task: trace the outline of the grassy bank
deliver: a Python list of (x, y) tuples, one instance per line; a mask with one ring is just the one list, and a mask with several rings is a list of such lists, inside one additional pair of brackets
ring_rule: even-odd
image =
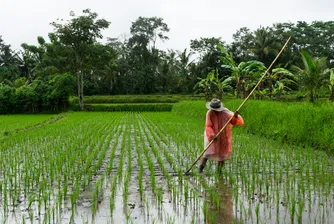
[[(115, 95), (101, 96), (95, 95), (97, 96), (85, 96), (84, 99), (84, 103), (89, 104), (110, 104), (131, 103), (174, 103), (178, 102), (182, 100), (197, 100), (202, 99), (202, 96), (198, 95)], [(71, 97), (70, 99), (70, 103), (75, 105), (79, 104), (78, 97)]]
[[(284, 142), (288, 142), (305, 146), (310, 146), (324, 150), (333, 153), (334, 151), (334, 143), (333, 139), (334, 133), (334, 105), (330, 104), (315, 106), (309, 103), (286, 103), (262, 101), (250, 101), (241, 109), (240, 113), (245, 120), (246, 125), (245, 128), (249, 133), (258, 134), (270, 138), (276, 139)], [(202, 119), (204, 119), (207, 110), (203, 101), (196, 101), (192, 102), (188, 101), (184, 101), (174, 105), (172, 112)], [(242, 100), (226, 100), (224, 103), (229, 109), (234, 110), (241, 104)]]
[[(98, 112), (106, 112), (127, 111), (140, 111), (138, 112), (147, 111), (159, 112), (164, 111), (171, 111), (173, 106), (173, 104), (167, 103), (149, 103), (151, 104), (145, 103), (140, 104), (136, 103), (132, 103), (130, 104), (89, 104), (85, 105), (85, 111)], [(80, 111), (80, 107), (78, 106), (72, 106), (72, 110), (79, 111)]]

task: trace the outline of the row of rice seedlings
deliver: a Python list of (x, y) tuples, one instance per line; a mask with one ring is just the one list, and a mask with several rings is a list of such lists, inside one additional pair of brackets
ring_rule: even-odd
[(137, 126), (135, 124), (133, 128), (134, 130), (134, 134), (133, 134), (135, 142), (135, 147), (137, 154), (139, 166), (138, 179), (138, 183), (140, 198), (140, 199), (142, 202), (144, 198), (143, 191), (144, 191), (143, 186), (143, 176), (144, 166), (142, 156), (142, 152), (140, 149), (138, 138), (139, 138), (139, 134), (137, 130)]
[[(164, 164), (165, 162), (162, 157), (161, 154), (161, 150), (155, 139), (155, 136), (153, 132), (151, 132), (149, 127), (145, 124), (143, 120), (139, 119), (145, 135), (151, 147), (151, 149), (156, 159), (163, 174), (166, 179), (167, 185), (170, 190), (172, 185), (171, 181), (171, 177), (169, 173), (169, 172), (168, 168), (167, 170)], [(158, 145), (159, 149), (157, 147)]]
[[(193, 190), (189, 190), (188, 180), (183, 180), (183, 175), (182, 164), (180, 164), (176, 165), (175, 160), (169, 152), (170, 151), (172, 151), (175, 156), (175, 154), (180, 155), (182, 155), (183, 158), (182, 160), (186, 160), (182, 154), (183, 152), (182, 150), (178, 150), (180, 146), (174, 143), (167, 142), (166, 138), (164, 138), (165, 134), (163, 133), (171, 133), (167, 131), (162, 131), (156, 124), (151, 121), (153, 120), (147, 119), (145, 116), (145, 121), (148, 123), (147, 128), (149, 129), (152, 136), (155, 140), (156, 144), (160, 147), (165, 148), (161, 141), (165, 142), (163, 143), (169, 145), (168, 151), (164, 149), (164, 154), (168, 161), (174, 161), (170, 163), (175, 170), (177, 170), (179, 181), (179, 186), (177, 187), (181, 188), (181, 191), (177, 190), (173, 190), (174, 194), (180, 192), (182, 194), (186, 204), (190, 201), (188, 200), (189, 196), (189, 191), (193, 193)], [(166, 125), (162, 124), (164, 125), (160, 125), (160, 127), (164, 127), (165, 130), (166, 126)], [(176, 196), (179, 197), (177, 195), (173, 195), (174, 199)], [(154, 118), (154, 115), (150, 116)], [(174, 185), (172, 188), (175, 189)], [(182, 156), (177, 156), (177, 157), (181, 157)], [(196, 203), (196, 200), (193, 202)], [(174, 140), (175, 136), (174, 138), (171, 138)]]
[[(193, 210), (196, 211), (196, 205), (199, 206), (199, 200), (197, 190), (198, 189), (194, 190), (189, 184), (187, 178), (185, 181), (183, 178), (183, 173), (182, 166), (179, 166), (177, 170), (178, 170), (178, 178), (179, 180), (177, 184), (169, 182), (168, 187), (172, 194), (173, 201), (179, 203), (183, 200), (184, 207), (186, 213), (188, 205), (192, 205)], [(154, 154), (159, 157), (156, 158), (162, 158), (165, 156), (165, 158), (171, 158), (172, 156), (170, 152), (166, 150), (166, 145), (160, 137), (156, 133), (157, 126), (144, 116), (143, 117), (143, 124), (147, 134), (146, 135), (149, 140), (150, 144), (153, 145), (152, 150), (155, 150)], [(168, 180), (170, 177), (170, 173), (163, 172), (166, 179), (168, 184)], [(161, 152), (161, 148), (163, 148), (164, 152), (162, 156), (160, 156)], [(168, 164), (173, 164), (175, 168), (176, 165), (173, 158), (173, 162)], [(150, 114), (151, 119), (156, 114)], [(156, 195), (159, 202), (160, 195)], [(168, 148), (170, 151), (174, 151), (174, 149)], [(159, 147), (159, 151), (154, 148)], [(160, 116), (158, 113), (156, 116)], [(158, 131), (161, 133), (163, 131)]]
[[(165, 168), (164, 163), (161, 156), (160, 157), (159, 151), (156, 147), (150, 135), (146, 130), (146, 128), (142, 126), (145, 136), (151, 147), (151, 149), (156, 159), (163, 174), (166, 179), (168, 187), (170, 188), (171, 186), (171, 178), (167, 169)], [(154, 192), (157, 200), (157, 204), (159, 209), (161, 210), (162, 203), (163, 199), (163, 189), (161, 186), (156, 189), (158, 190)], [(142, 123), (141, 125), (143, 125)]]
[[(119, 126), (115, 126), (117, 129), (116, 136), (115, 134), (114, 142), (112, 147), (109, 161), (108, 166), (106, 170), (107, 175), (111, 175), (110, 174), (113, 168), (113, 161), (115, 157), (116, 150), (119, 145), (119, 140), (122, 136), (121, 134), (123, 130), (123, 121), (119, 121), (121, 122), (117, 125)], [(120, 125), (121, 123), (122, 125), (122, 126)]]
[(93, 195), (91, 207), (92, 213), (92, 220), (94, 219), (98, 206), (98, 202), (99, 204), (102, 200), (103, 194), (102, 189), (102, 185), (104, 181), (104, 175), (95, 182), (95, 185)]
[[(179, 201), (178, 197), (180, 192), (182, 196), (186, 207), (184, 208), (186, 209), (188, 204), (192, 203), (193, 207), (194, 212), (195, 211), (197, 210), (196, 205), (199, 206), (198, 191), (198, 189), (195, 190), (194, 188), (189, 186), (188, 181), (187, 179), (183, 179), (183, 171), (182, 168), (178, 169), (179, 182), (179, 186), (173, 185), (172, 187), (172, 191), (173, 201)], [(160, 139), (158, 135), (155, 133), (160, 133), (160, 135), (164, 136), (165, 130), (161, 132), (160, 127), (163, 127), (164, 127), (164, 130), (166, 126), (163, 122), (158, 128), (153, 122), (152, 124), (151, 120), (144, 117), (144, 121), (147, 123), (146, 128), (150, 131), (148, 135), (149, 136), (151, 135), (154, 140), (155, 140), (155, 144), (161, 147), (162, 146), (161, 141), (163, 141), (163, 138)], [(180, 146), (174, 143), (173, 147), (167, 148), (171, 151), (175, 151), (172, 149)], [(154, 117), (154, 114), (150, 114), (150, 118)], [(191, 195), (193, 195), (193, 199), (189, 199)], [(170, 133), (168, 132), (166, 131), (166, 133)], [(165, 153), (164, 151), (164, 155), (166, 155)], [(181, 165), (178, 167), (182, 167)], [(168, 158), (168, 156), (165, 157)], [(215, 197), (218, 198), (218, 196)]]
[[(184, 160), (182, 155), (180, 151), (171, 146), (171, 144), (170, 139), (167, 138), (167, 134), (163, 132), (162, 133), (161, 127), (160, 127), (150, 119), (146, 118), (148, 117), (144, 115), (142, 116), (145, 121), (146, 122), (149, 129), (155, 139), (157, 144), (158, 144), (159, 148), (162, 148), (165, 156), (167, 160), (174, 170), (174, 171), (177, 170), (177, 165), (175, 161), (175, 156), (179, 164), (181, 164), (180, 160)], [(151, 118), (156, 116), (152, 115), (151, 113)], [(173, 152), (173, 156), (171, 153), (169, 152)], [(157, 115), (160, 117), (160, 114)]]
[[(161, 113), (157, 116), (150, 116), (150, 120), (153, 122), (152, 126), (156, 128), (157, 133), (160, 133), (159, 129), (163, 128), (163, 133), (168, 133), (168, 137), (174, 141), (172, 145), (170, 141), (167, 142), (165, 138), (160, 134), (161, 139), (167, 144), (171, 146), (170, 149), (177, 147), (173, 144), (176, 144), (181, 147), (181, 148), (173, 152), (179, 162), (182, 166), (186, 166), (189, 159), (184, 159), (186, 158), (195, 157), (197, 153), (199, 153), (203, 143), (202, 139), (202, 134), (199, 136), (197, 130), (199, 130), (198, 123), (191, 122), (183, 117), (174, 115), (170, 113)], [(192, 146), (186, 148), (186, 144)], [(200, 127), (202, 130), (203, 126)], [(191, 148), (191, 150), (188, 149)]]
[[(117, 190), (117, 186), (119, 178), (120, 166), (118, 166), (110, 184), (111, 188), (111, 194), (109, 200), (110, 215), (113, 216), (113, 212), (115, 207), (115, 198)], [(120, 125), (118, 127), (117, 136), (118, 136), (115, 141), (114, 145), (112, 149), (111, 158), (115, 158), (116, 150), (118, 149), (122, 149), (124, 146), (125, 136), (124, 138), (124, 133), (126, 122), (124, 122), (124, 117)], [(110, 174), (112, 170), (114, 165), (117, 165), (117, 161), (114, 162), (116, 163), (109, 162), (107, 172), (108, 176)], [(124, 157), (124, 155), (122, 155), (122, 151), (120, 151), (121, 155), (120, 157)], [(121, 139), (121, 142), (118, 141)], [(118, 164), (120, 161), (119, 159)]]
[(132, 117), (129, 117), (128, 123), (128, 127), (129, 127), (126, 133), (127, 143), (127, 165), (127, 170), (125, 173), (125, 177), (123, 181), (123, 208), (127, 208), (126, 206), (127, 204), (129, 192), (129, 183), (131, 178), (132, 170), (132, 159), (131, 140), (131, 135), (133, 126), (130, 122)]
[[(313, 191), (317, 188), (317, 192), (312, 193), (322, 194), (321, 190), (325, 190), (327, 196), (330, 189), (331, 184), (324, 184), (321, 188), (317, 187), (316, 178), (311, 178), (309, 168), (313, 169), (312, 174), (317, 172), (321, 174), (321, 178), (319, 182), (323, 184), (326, 176), (326, 166), (314, 165), (311, 164), (306, 170), (303, 166), (308, 159), (314, 160), (314, 156), (304, 155), (298, 153), (294, 155), (292, 150), (285, 148), (283, 152), (287, 151), (284, 157), (280, 156), (282, 154), (281, 149), (277, 148), (274, 155), (270, 156), (272, 152), (267, 153), (267, 149), (262, 151), (257, 149), (255, 151), (253, 146), (252, 149), (245, 153), (243, 157), (238, 160), (235, 164), (240, 164), (241, 162), (248, 161), (244, 166), (231, 166), (231, 170), (227, 174), (231, 183), (242, 183), (241, 187), (246, 189), (250, 198), (254, 193), (260, 195), (265, 195), (267, 202), (274, 201), (278, 204), (280, 195), (273, 194), (270, 192), (280, 192), (280, 190), (286, 193), (288, 199), (290, 190), (296, 190), (303, 196), (311, 189), (310, 184), (311, 182), (313, 186)], [(297, 167), (298, 172), (291, 172), (292, 167), (288, 164), (293, 164), (294, 160), (297, 160), (298, 168)], [(162, 120), (158, 127), (164, 127), (165, 130), (167, 125)], [(283, 183), (287, 182), (287, 179), (291, 186), (297, 186), (297, 188), (285, 187), (289, 185)], [(279, 166), (278, 164), (282, 165), (282, 160), (286, 167)], [(172, 140), (177, 139), (177, 137), (172, 136)], [(170, 134), (172, 131), (166, 131), (165, 132)], [(233, 163), (235, 162), (235, 158), (233, 155)], [(288, 162), (286, 162), (286, 158), (288, 158)], [(309, 176), (305, 181), (305, 177)], [(235, 198), (238, 198), (237, 193)], [(329, 164), (326, 162), (322, 164)], [(233, 174), (232, 170), (236, 172)], [(240, 201), (236, 199), (235, 202)], [(261, 155), (262, 152), (265, 155)], [(234, 192), (238, 192), (236, 189)]]
[[(305, 176), (309, 175), (309, 168), (301, 165), (302, 164), (306, 164), (301, 162), (303, 158), (301, 155), (299, 149), (295, 151), (295, 155), (291, 151), (287, 154), (289, 155), (287, 159), (283, 160), (278, 155), (282, 153), (282, 150), (274, 149), (269, 155), (275, 154), (273, 155), (275, 156), (271, 158), (272, 166), (268, 165), (264, 166), (261, 163), (261, 167), (253, 170), (251, 179), (256, 180), (252, 182), (256, 182), (259, 186), (259, 190), (261, 193), (261, 185), (264, 185), (265, 190), (263, 194), (267, 195), (268, 201), (276, 201), (276, 206), (280, 205), (279, 204), (279, 189), (283, 189), (285, 201), (289, 202), (289, 206), (294, 207), (296, 203), (293, 203), (294, 200), (291, 199), (291, 192), (296, 192), (300, 198), (304, 198), (307, 186), (305, 183)], [(258, 156), (258, 160), (255, 159), (255, 161), (264, 162), (268, 160), (268, 155), (263, 151), (262, 158)], [(281, 162), (284, 161), (285, 167), (281, 168), (277, 166), (277, 162), (283, 163)], [(256, 170), (260, 170), (264, 171), (262, 175), (259, 175)], [(250, 155), (245, 154), (245, 157), (252, 157), (251, 153)], [(274, 167), (274, 172), (267, 167)], [(274, 173), (274, 178), (271, 177), (270, 172)], [(293, 162), (299, 166), (292, 166)], [(274, 194), (269, 193), (274, 191), (278, 193)], [(253, 157), (249, 159), (254, 163)], [(279, 172), (275, 172), (278, 167)], [(268, 180), (273, 179), (272, 182)], [(310, 182), (307, 181), (309, 186)], [(305, 157), (304, 156), (305, 161), (307, 161)], [(289, 211), (295, 211), (293, 209)], [(296, 215), (296, 212), (292, 213)], [(261, 176), (263, 180), (260, 179)], [(328, 188), (325, 186), (326, 190)]]
[(144, 151), (145, 156), (150, 173), (150, 177), (151, 183), (152, 192), (155, 193), (156, 189), (156, 185), (155, 174), (154, 165), (152, 160), (148, 149), (146, 143), (145, 145), (145, 140), (142, 134), (143, 132), (142, 128), (139, 121), (137, 120), (136, 119), (136, 124), (138, 128), (138, 132), (140, 133), (139, 137), (140, 139), (141, 145)]
[[(48, 206), (48, 201), (50, 200), (52, 191), (46, 190), (52, 186), (49, 180), (53, 181), (57, 178), (54, 177), (58, 175), (51, 171), (57, 170), (54, 166), (55, 162), (52, 160), (54, 153), (54, 149), (51, 153), (47, 153), (44, 149), (42, 156), (49, 161), (52, 161), (49, 163), (32, 163), (32, 165), (36, 164), (38, 166), (32, 166), (32, 169), (26, 166), (25, 169), (30, 171), (25, 173), (30, 175), (32, 174), (34, 178), (29, 178), (27, 174), (23, 177), (25, 184), (24, 191), (27, 195), (36, 185), (39, 186), (39, 193), (37, 198), (39, 207), (40, 208), (41, 202), (44, 201), (44, 207)], [(64, 186), (63, 191), (67, 192), (67, 180), (71, 179), (73, 188), (75, 189), (75, 192), (78, 192), (79, 180), (78, 175), (73, 176), (73, 174), (69, 174), (73, 171), (67, 168), (74, 164), (70, 162), (70, 165), (66, 164), (58, 167), (61, 169), (57, 172), (59, 173), (63, 172), (63, 168), (65, 168), (64, 177), (62, 181), (58, 182), (58, 186), (62, 185)], [(49, 146), (51, 141), (47, 142), (48, 141), (42, 141), (43, 145), (45, 142), (45, 147), (46, 149), (48, 144)], [(48, 180), (46, 175), (43, 175), (46, 173), (51, 170)], [(75, 195), (73, 192), (71, 198), (74, 203)], [(63, 193), (59, 195), (65, 199), (66, 193)], [(29, 204), (32, 205), (32, 197), (29, 196), (30, 200)], [(32, 184), (29, 183), (31, 179), (36, 181)], [(28, 156), (24, 156), (25, 160), (27, 160), (30, 158)], [(38, 154), (34, 153), (34, 154), (30, 153), (30, 155), (37, 155), (36, 157), (38, 158)], [(65, 160), (60, 162), (69, 162)], [(14, 188), (19, 185), (15, 184)], [(62, 152), (65, 149), (62, 147)], [(42, 177), (44, 179), (38, 179)], [(39, 183), (35, 180), (39, 180)], [(73, 160), (68, 159), (72, 162)], [(40, 159), (36, 161), (41, 161)], [(28, 149), (31, 151), (31, 148)], [(74, 140), (73, 138), (70, 140)]]
[[(97, 136), (90, 146), (83, 148), (90, 152), (95, 152), (88, 156), (83, 156), (84, 160), (77, 160), (77, 171), (80, 171), (80, 166), (84, 172), (76, 172), (75, 176), (72, 175), (71, 179), (72, 187), (70, 195), (72, 212), (71, 218), (75, 217), (74, 216), (74, 208), (78, 197), (80, 193), (80, 184), (84, 190), (86, 185), (90, 182), (93, 174), (95, 174), (96, 170), (96, 166), (93, 165), (93, 162), (99, 160), (97, 159), (102, 157), (97, 157), (99, 148), (102, 148), (102, 153), (107, 148), (105, 143), (108, 142), (111, 137), (104, 133), (110, 133), (106, 131), (109, 129), (110, 125), (114, 123), (116, 119), (106, 122), (105, 128), (99, 129), (101, 135), (97, 135)], [(95, 214), (94, 208), (96, 204), (96, 201), (93, 201), (92, 205), (93, 215)], [(83, 184), (80, 183), (84, 173), (87, 173)], [(65, 189), (69, 185), (65, 182)], [(86, 157), (88, 161), (85, 161)], [(92, 164), (90, 166), (86, 164)], [(100, 139), (98, 138), (102, 135)], [(96, 195), (96, 190), (94, 194)], [(95, 170), (93, 170), (94, 168), (95, 166)], [(66, 196), (66, 194), (63, 195)], [(84, 155), (86, 154), (81, 154)]]

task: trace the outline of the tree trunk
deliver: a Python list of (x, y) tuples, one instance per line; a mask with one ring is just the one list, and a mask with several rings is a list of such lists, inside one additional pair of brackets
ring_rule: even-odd
[(236, 98), (241, 98), (240, 93), (241, 95), (241, 88), (239, 80), (236, 85)]
[(80, 75), (80, 71), (78, 69), (77, 74), (77, 87), (78, 93), (79, 105), (82, 110), (81, 97), (80, 97), (81, 95), (81, 84), (80, 79), (81, 79)]
[(246, 88), (243, 84), (242, 86), (243, 98), (244, 100), (246, 97)]
[(79, 105), (81, 110), (85, 109), (84, 108), (83, 97), (83, 75), (82, 66), (82, 62), (79, 56), (77, 55), (76, 54), (77, 71), (77, 81), (78, 91)]
[(310, 92), (310, 102), (314, 102), (314, 97), (313, 90), (311, 87)]
[(80, 107), (82, 111), (84, 109), (83, 94), (83, 87), (84, 89), (83, 84), (83, 74), (82, 69), (80, 73), (81, 81), (80, 79), (81, 84), (80, 82), (81, 86), (80, 91), (81, 91), (80, 96)]
[(269, 76), (269, 84), (268, 82), (269, 88), (269, 97), (271, 100), (273, 96), (272, 92), (273, 90), (272, 86), (273, 84), (273, 80), (270, 74)]
[(113, 93), (113, 78), (111, 78), (110, 81), (109, 94), (112, 95)]
[(332, 90), (330, 98), (331, 101), (334, 102), (334, 86), (332, 86)]

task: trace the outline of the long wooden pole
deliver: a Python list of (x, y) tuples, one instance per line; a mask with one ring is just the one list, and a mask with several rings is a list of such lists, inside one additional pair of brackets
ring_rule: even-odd
[[(262, 81), (273, 65), (279, 57), (287, 45), (291, 38), (291, 36), (290, 36), (276, 57), (265, 72), (256, 85), (246, 98), (244, 100), (235, 112), (239, 112), (239, 111), (244, 105), (246, 103), (253, 93), (255, 91)], [(216, 139), (212, 139), (209, 143), (196, 159), (190, 167), (185, 173), (186, 174), (188, 174), (193, 167), (197, 162), (203, 155), (205, 153), (215, 140)], [(220, 130), (216, 135), (217, 136), (219, 136), (221, 133), (233, 119), (233, 115)]]

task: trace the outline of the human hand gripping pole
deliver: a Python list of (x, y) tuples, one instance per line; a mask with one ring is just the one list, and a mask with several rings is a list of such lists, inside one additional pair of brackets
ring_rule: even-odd
[[(287, 45), (291, 38), (291, 36), (290, 36), (283, 46), (282, 48), (263, 75), (260, 79), (256, 85), (246, 98), (244, 100), (238, 108), (234, 113), (234, 116), (231, 117), (220, 130), (215, 136), (218, 137), (221, 133), (232, 120), (235, 117), (237, 117), (240, 110), (248, 100), (257, 88), (264, 78), (273, 65), (279, 57)], [(213, 138), (205, 148), (199, 155), (190, 167), (185, 173), (187, 175), (193, 167), (197, 162), (203, 155), (205, 153), (215, 140), (217, 138)]]

